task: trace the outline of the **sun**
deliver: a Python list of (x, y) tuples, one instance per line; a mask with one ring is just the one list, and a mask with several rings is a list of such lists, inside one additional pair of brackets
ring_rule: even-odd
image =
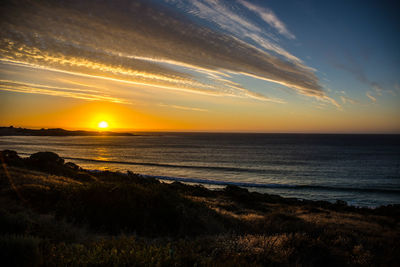
[(102, 129), (105, 129), (109, 127), (108, 123), (106, 121), (102, 121), (98, 123), (98, 127)]

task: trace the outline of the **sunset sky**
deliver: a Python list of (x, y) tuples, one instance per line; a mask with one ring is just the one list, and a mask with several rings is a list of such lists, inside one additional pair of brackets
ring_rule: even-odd
[(400, 30), (399, 7), (396, 1), (311, 1), (190, 0), (130, 1), (126, 0), (48, 1), (20, 1), (1, 1), (0, 76), (0, 126), (41, 127), (60, 127), (68, 129), (95, 129), (100, 121), (107, 122), (111, 130), (138, 131), (298, 132), (367, 133), (400, 133)]

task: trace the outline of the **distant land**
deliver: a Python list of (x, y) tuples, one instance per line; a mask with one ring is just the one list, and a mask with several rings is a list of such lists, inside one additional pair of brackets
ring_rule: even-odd
[(10, 127), (0, 127), (0, 136), (134, 136), (134, 134), (128, 133), (122, 133), (107, 131), (82, 131), (84, 130), (72, 131), (66, 130), (61, 128), (37, 129), (17, 128), (19, 127), (8, 126)]

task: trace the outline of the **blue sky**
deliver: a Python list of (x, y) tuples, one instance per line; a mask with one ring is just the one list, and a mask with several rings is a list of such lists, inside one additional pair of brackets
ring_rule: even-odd
[[(367, 97), (367, 91), (373, 97), (380, 98), (381, 90), (392, 95), (398, 88), (400, 73), (400, 56), (398, 46), (400, 39), (399, 31), (400, 31), (398, 15), (399, 7), (395, 1), (247, 1), (256, 7), (265, 9), (274, 13), (279, 21), (285, 24), (288, 34), (281, 33), (275, 28), (264, 21), (252, 11), (244, 8), (240, 1), (198, 1), (205, 4), (214, 2), (232, 11), (239, 10), (241, 15), (249, 21), (262, 26), (265, 34), (273, 34), (280, 46), (300, 59), (308, 66), (316, 69), (315, 73), (326, 90), (343, 91), (359, 99)], [(167, 1), (172, 8), (192, 6), (188, 2), (180, 1)]]

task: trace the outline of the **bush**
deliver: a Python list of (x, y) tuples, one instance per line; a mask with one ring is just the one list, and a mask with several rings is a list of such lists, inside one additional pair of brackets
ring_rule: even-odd
[(56, 210), (56, 214), (58, 218), (65, 218), (81, 224), (87, 224), (98, 231), (103, 231), (108, 233), (117, 234), (123, 232), (134, 232), (148, 236), (166, 235), (169, 236), (179, 236), (215, 233), (224, 230), (224, 218), (202, 204), (191, 201), (168, 189), (168, 185), (158, 184), (149, 184), (145, 186), (134, 184), (117, 184), (93, 183), (88, 185), (77, 188), (71, 188), (62, 192), (62, 200), (59, 201)]
[(41, 255), (39, 249), (40, 239), (31, 236), (17, 235), (4, 235), (0, 237), (0, 257), (2, 266), (38, 266), (41, 262)]
[(5, 164), (17, 166), (21, 166), (23, 165), (23, 161), (22, 160), (19, 156), (16, 151), (10, 150), (2, 150), (4, 151), (0, 151), (0, 162), (4, 162)]
[(28, 232), (31, 227), (32, 223), (32, 222), (27, 214), (22, 212), (14, 214), (8, 214), (10, 213), (4, 211), (0, 211), (0, 234), (24, 234)]
[(103, 239), (96, 241), (83, 244), (67, 244), (63, 243), (52, 245), (47, 253), (49, 256), (46, 260), (45, 265), (50, 266), (172, 266), (174, 262), (171, 259), (172, 254), (168, 245), (164, 246), (153, 244), (147, 242), (139, 241), (134, 238), (123, 237), (116, 239)]

